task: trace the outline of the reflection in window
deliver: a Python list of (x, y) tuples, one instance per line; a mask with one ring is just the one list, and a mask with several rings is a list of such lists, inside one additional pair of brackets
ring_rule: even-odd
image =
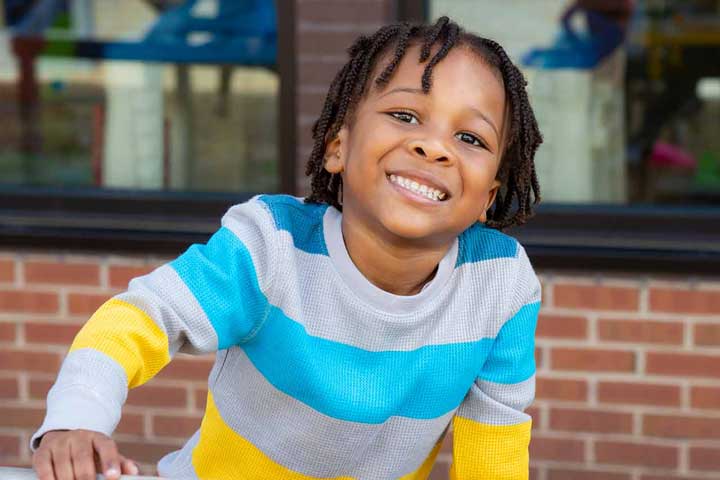
[(271, 191), (277, 189), (277, 75), (271, 70), (275, 62), (276, 30), (273, 3), (260, 0), (201, 0), (179, 1), (49, 0), (21, 1), (4, 0), (4, 24), (0, 30), (0, 184), (209, 191)]
[(459, 20), (468, 29), (500, 42), (527, 76), (532, 103), (545, 139), (535, 158), (544, 200), (553, 202), (621, 204), (632, 203), (720, 203), (720, 41), (720, 0), (518, 0), (511, 2), (488, 0), (430, 0), (430, 14), (433, 19), (445, 13)]

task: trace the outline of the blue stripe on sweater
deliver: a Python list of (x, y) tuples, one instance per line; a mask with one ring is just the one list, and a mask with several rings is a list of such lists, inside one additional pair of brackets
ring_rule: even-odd
[(267, 205), (273, 217), (278, 230), (285, 230), (290, 233), (295, 247), (310, 254), (317, 254), (328, 255), (323, 232), (323, 216), (329, 205), (323, 204), (313, 204), (305, 203), (291, 196), (285, 195), (262, 195), (258, 199)]
[(211, 237), (206, 245), (193, 245), (182, 255), (170, 263), (193, 294), (209, 319), (218, 336), (218, 349), (224, 349), (242, 342), (267, 315), (269, 305), (259, 286), (255, 269), (250, 253), (240, 239), (224, 226)]
[(538, 315), (540, 308), (540, 301), (524, 305), (511, 319), (504, 324), (497, 336), (493, 347), (485, 363), (479, 376), (483, 380), (499, 383), (511, 384), (526, 380), (535, 373), (534, 338)]
[(479, 222), (478, 221), (460, 235), (458, 257), (456, 263), (456, 268), (465, 263), (469, 263), (500, 258), (511, 258), (516, 257), (518, 249), (518, 242), (513, 238), (508, 236), (497, 230), (490, 228)]

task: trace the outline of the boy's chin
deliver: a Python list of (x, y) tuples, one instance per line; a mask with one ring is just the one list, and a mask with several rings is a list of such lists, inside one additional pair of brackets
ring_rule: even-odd
[(394, 236), (401, 240), (405, 240), (412, 243), (420, 243), (430, 245), (434, 245), (446, 243), (455, 237), (451, 234), (443, 230), (436, 224), (430, 222), (414, 221), (410, 218), (388, 218), (383, 222), (386, 229)]

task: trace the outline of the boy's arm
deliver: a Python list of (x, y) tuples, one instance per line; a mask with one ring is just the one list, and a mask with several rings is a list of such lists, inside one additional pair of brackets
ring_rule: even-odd
[(523, 250), (519, 247), (520, 270), (512, 308), (512, 316), (504, 324), (496, 337), (487, 359), (477, 379), (458, 410), (453, 420), (453, 463), (449, 477), (454, 480), (487, 479), (526, 480), (529, 475), (529, 457), (528, 448), (530, 439), (531, 419), (523, 410), (533, 402), (535, 387), (534, 335), (540, 304), (540, 285)]
[(32, 437), (31, 448), (37, 448), (41, 436), (48, 431), (86, 429), (110, 435), (117, 425), (128, 390), (146, 382), (161, 370), (176, 352), (207, 353), (241, 343), (252, 335), (262, 323), (269, 308), (265, 295), (272, 280), (271, 266), (276, 263), (271, 250), (274, 225), (269, 213), (256, 199), (234, 207), (223, 217), (222, 226), (205, 245), (194, 245), (178, 258), (147, 275), (131, 280), (127, 291), (114, 297), (101, 306), (76, 336), (47, 399), (47, 412), (43, 425)]

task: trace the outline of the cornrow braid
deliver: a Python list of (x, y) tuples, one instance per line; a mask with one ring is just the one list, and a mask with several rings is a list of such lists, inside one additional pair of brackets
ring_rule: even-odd
[[(434, 25), (414, 25), (399, 23), (382, 27), (372, 35), (359, 37), (348, 49), (349, 60), (336, 75), (331, 84), (321, 112), (312, 129), (314, 143), (306, 168), (306, 174), (311, 176), (311, 192), (306, 202), (327, 203), (342, 211), (341, 198), (342, 180), (340, 175), (332, 175), (324, 168), (327, 143), (335, 137), (344, 124), (350, 122), (354, 109), (368, 89), (368, 78), (373, 74), (379, 59), (392, 52), (387, 64), (373, 82), (373, 87), (380, 88), (388, 83), (411, 45), (421, 44), (419, 63), (427, 62), (421, 80), (422, 89), (426, 94), (432, 88), (432, 73), (435, 67), (452, 49), (461, 45), (467, 46), (489, 66), (495, 69), (502, 79), (506, 96), (507, 126), (504, 130), (504, 150), (497, 177), (501, 185), (493, 206), (487, 213), (487, 226), (500, 230), (525, 223), (533, 214), (533, 207), (540, 202), (540, 190), (533, 158), (543, 140), (526, 91), (527, 82), (521, 72), (512, 62), (503, 48), (496, 42), (464, 31), (447, 17), (440, 17)], [(431, 53), (437, 45), (437, 50), (431, 58)]]

